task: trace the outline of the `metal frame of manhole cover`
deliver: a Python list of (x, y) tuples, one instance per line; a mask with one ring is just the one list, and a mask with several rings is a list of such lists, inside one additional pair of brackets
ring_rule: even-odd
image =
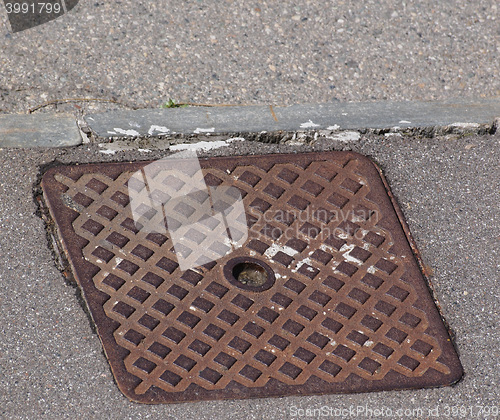
[[(244, 206), (243, 216), (233, 219), (232, 241), (202, 242), (219, 225), (214, 217), (191, 236), (192, 246), (186, 254), (203, 254), (199, 249), (220, 249), (217, 261), (180, 267), (180, 251), (168, 233), (148, 231), (132, 215), (130, 187), (139, 192), (149, 187), (147, 179), (142, 185), (132, 182), (133, 174), (146, 174), (147, 162), (100, 164), (52, 167), (43, 175), (42, 185), (45, 202), (56, 225), (60, 241), (89, 308), (119, 389), (131, 400), (146, 403), (166, 403), (201, 400), (392, 390), (447, 385), (460, 380), (463, 369), (413, 253), (408, 229), (380, 171), (369, 159), (351, 151), (200, 159), (201, 172), (193, 175), (182, 160), (163, 160), (152, 173), (148, 193), (161, 204), (181, 190), (188, 196), (193, 191), (192, 180), (202, 177), (210, 191), (224, 186), (236, 188)], [(208, 203), (216, 214), (215, 196), (202, 198), (195, 194), (166, 211), (152, 205), (149, 220), (159, 217), (165, 228)], [(257, 266), (261, 282), (252, 277)], [(231, 195), (228, 188), (219, 198)], [(243, 282), (241, 272), (249, 277)]]

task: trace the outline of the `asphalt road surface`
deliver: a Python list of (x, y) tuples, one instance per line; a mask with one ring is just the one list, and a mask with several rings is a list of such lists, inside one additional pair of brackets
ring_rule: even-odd
[[(499, 336), (500, 298), (498, 289), (500, 242), (499, 231), (500, 135), (490, 136), (452, 136), (430, 139), (421, 139), (393, 136), (362, 136), (360, 140), (339, 141), (318, 137), (313, 146), (275, 145), (240, 141), (210, 152), (215, 155), (351, 149), (371, 157), (380, 164), (407, 219), (425, 262), (433, 272), (432, 282), (444, 316), (455, 336), (455, 340), (465, 372), (464, 379), (455, 386), (433, 389), (363, 394), (276, 398), (219, 402), (214, 401), (164, 406), (147, 406), (129, 402), (120, 392), (114, 382), (100, 343), (79, 303), (78, 294), (57, 269), (47, 243), (43, 221), (37, 216), (33, 193), (38, 183), (41, 165), (57, 160), (62, 163), (154, 159), (164, 155), (165, 151), (102, 153), (103, 149), (94, 143), (67, 150), (0, 150), (0, 167), (10, 169), (0, 171), (0, 338), (0, 418), (53, 419), (67, 418), (118, 419), (297, 419), (302, 410), (325, 407), (344, 410), (354, 409), (359, 415), (326, 418), (408, 418), (413, 419), (452, 418), (495, 418), (484, 414), (496, 411), (500, 400)], [(393, 416), (367, 415), (357, 410), (393, 410)], [(401, 416), (396, 415), (399, 409), (415, 410)], [(466, 416), (460, 417), (460, 406), (467, 410)]]
[(77, 112), (136, 107), (159, 107), (171, 98), (178, 102), (218, 104), (264, 104), (283, 105), (340, 101), (399, 100), (432, 100), (456, 97), (465, 98), (500, 97), (500, 33), (499, 6), (496, 0), (420, 1), (260, 1), (226, 0), (215, 2), (203, 0), (116, 1), (81, 0), (75, 8), (56, 20), (22, 32), (11, 33), (5, 8), (0, 4), (0, 113), (24, 112), (48, 101), (76, 98), (111, 100), (119, 103), (81, 102), (45, 107), (36, 112), (57, 111)]

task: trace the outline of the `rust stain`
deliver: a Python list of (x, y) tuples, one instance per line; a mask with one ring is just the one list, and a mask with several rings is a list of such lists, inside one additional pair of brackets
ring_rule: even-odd
[(278, 119), (275, 113), (272, 105), (269, 105), (271, 114), (273, 118), (277, 123), (278, 121)]

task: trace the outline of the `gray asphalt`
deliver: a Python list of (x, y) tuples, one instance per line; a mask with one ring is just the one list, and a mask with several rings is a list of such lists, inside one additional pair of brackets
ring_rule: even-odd
[(78, 5), (65, 16), (36, 28), (12, 34), (4, 11), (0, 8), (0, 113), (24, 112), (47, 101), (71, 98), (94, 98), (119, 101), (121, 105), (106, 103), (74, 103), (44, 108), (36, 112), (120, 109), (131, 107), (159, 107), (171, 98), (177, 101), (216, 104), (264, 104), (283, 105), (339, 101), (394, 100), (431, 100), (452, 98), (500, 97), (500, 30), (498, 2), (494, 0), (420, 1), (282, 1), (278, 2), (233, 0), (214, 2), (202, 0), (116, 1), (81, 0)]
[[(0, 171), (0, 267), (2, 286), (0, 290), (0, 417), (15, 419), (103, 418), (124, 419), (150, 418), (157, 419), (282, 419), (299, 418), (300, 409), (351, 409), (393, 410), (393, 416), (360, 415), (356, 418), (488, 418), (480, 408), (497, 406), (500, 399), (499, 336), (499, 293), (498, 289), (500, 245), (499, 188), (500, 133), (493, 136), (453, 136), (425, 139), (390, 136), (362, 136), (360, 140), (348, 142), (319, 137), (310, 145), (292, 144), (270, 145), (254, 142), (234, 142), (231, 146), (211, 151), (211, 155), (287, 152), (314, 150), (355, 150), (371, 157), (381, 165), (402, 208), (424, 259), (434, 273), (432, 280), (443, 314), (453, 333), (465, 372), (464, 380), (454, 386), (434, 389), (350, 395), (335, 395), (195, 403), (165, 406), (146, 406), (129, 402), (115, 386), (98, 338), (93, 332), (88, 319), (79, 303), (76, 290), (68, 284), (55, 266), (46, 239), (43, 222), (36, 214), (37, 207), (33, 199), (40, 172), (40, 166), (56, 160), (63, 163), (147, 159), (160, 158), (166, 151), (153, 150), (149, 153), (129, 151), (104, 154), (97, 144), (89, 144), (70, 149), (0, 150), (0, 167), (10, 169)], [(400, 408), (413, 410), (400, 417), (396, 413)], [(468, 413), (461, 417), (457, 407), (463, 407)]]

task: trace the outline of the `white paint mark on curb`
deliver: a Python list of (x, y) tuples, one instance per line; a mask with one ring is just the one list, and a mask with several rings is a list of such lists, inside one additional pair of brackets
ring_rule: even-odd
[(399, 121), (399, 124), (411, 124), (411, 122), (406, 120), (403, 120)]
[(235, 141), (243, 141), (244, 138), (235, 137), (237, 138), (232, 138), (225, 140), (209, 142), (206, 141), (188, 144), (179, 144), (170, 146), (169, 150), (174, 151), (188, 150), (195, 151), (206, 151), (226, 146)]
[(328, 125), (327, 130), (331, 130), (335, 131), (340, 129), (340, 126), (336, 124), (335, 124), (331, 126), (329, 126)]
[(206, 133), (213, 133), (215, 131), (215, 127), (210, 128), (206, 129), (202, 128), (196, 128), (194, 131), (195, 134)]
[(470, 129), (475, 128), (479, 128), (480, 126), (480, 124), (476, 123), (465, 123), (457, 122), (450, 125), (453, 127), (465, 129), (469, 128)]
[(311, 128), (318, 127), (321, 125), (313, 123), (312, 120), (308, 120), (310, 121), (301, 124), (300, 127), (301, 128)]
[(161, 135), (162, 134), (166, 134), (170, 132), (170, 128), (169, 130), (167, 127), (155, 125), (152, 125), (148, 131), (149, 136), (150, 135), (153, 135), (154, 132), (156, 132)]
[(139, 132), (138, 132), (135, 130), (129, 129), (131, 130), (126, 130), (119, 128), (114, 128), (114, 131), (117, 133), (129, 136), (139, 136)]

